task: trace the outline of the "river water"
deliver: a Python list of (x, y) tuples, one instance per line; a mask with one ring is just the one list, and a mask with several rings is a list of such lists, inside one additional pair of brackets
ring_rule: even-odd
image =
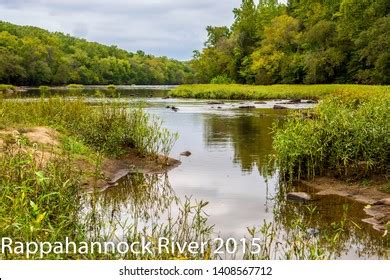
[[(277, 168), (271, 168), (270, 173), (265, 177), (264, 168), (273, 165), (268, 161), (272, 153), (272, 126), (282, 123), (289, 110), (273, 110), (273, 105), (282, 101), (268, 101), (264, 104), (256, 104), (250, 101), (227, 101), (222, 104), (210, 104), (206, 101), (185, 99), (163, 99), (164, 91), (153, 89), (133, 89), (125, 88), (120, 90), (120, 96), (109, 99), (114, 102), (130, 102), (142, 100), (147, 102), (146, 110), (162, 119), (166, 128), (179, 134), (179, 138), (169, 156), (181, 160), (181, 165), (165, 174), (144, 175), (136, 173), (121, 181), (119, 186), (112, 188), (101, 194), (102, 198), (101, 208), (123, 224), (136, 221), (145, 227), (159, 221), (164, 221), (170, 215), (178, 214), (179, 205), (188, 198), (192, 201), (204, 201), (209, 203), (204, 209), (208, 216), (208, 224), (213, 225), (214, 234), (223, 238), (241, 238), (248, 235), (248, 227), (261, 227), (265, 222), (277, 224), (278, 233), (283, 234), (292, 229), (292, 220), (298, 217), (307, 225), (308, 236), (326, 231), (332, 223), (337, 223), (344, 218), (347, 222), (340, 231), (341, 238), (329, 243), (327, 250), (332, 250), (332, 258), (349, 259), (370, 259), (387, 258), (390, 246), (389, 238), (384, 238), (369, 225), (361, 221), (366, 217), (362, 209), (363, 205), (344, 198), (329, 196), (313, 202), (302, 204), (286, 201), (279, 194), (280, 188)], [(101, 102), (101, 92), (95, 93), (96, 89), (89, 89), (87, 95), (90, 102)], [(289, 105), (291, 109), (303, 109), (313, 106), (311, 103), (310, 104)], [(23, 96), (33, 98), (37, 96), (37, 91), (30, 90)], [(191, 155), (187, 157), (179, 155), (184, 151), (190, 151)], [(255, 106), (255, 109), (240, 109), (239, 106)], [(166, 106), (174, 106), (179, 109), (175, 111)], [(314, 219), (308, 214), (314, 212)], [(274, 214), (274, 209), (278, 209), (278, 214)], [(281, 257), (275, 253), (275, 258)]]

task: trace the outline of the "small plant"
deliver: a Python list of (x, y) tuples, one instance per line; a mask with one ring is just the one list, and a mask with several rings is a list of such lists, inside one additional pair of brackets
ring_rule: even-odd
[(4, 84), (0, 84), (0, 93), (13, 92), (16, 90), (16, 87), (12, 85)]
[(383, 192), (390, 194), (390, 184), (388, 184), (386, 185), (381, 187), (380, 190)]
[(50, 90), (50, 87), (48, 86), (39, 86), (40, 93), (41, 92), (46, 92)]
[(226, 75), (219, 75), (221, 76), (217, 76), (212, 79), (211, 78), (210, 84), (232, 84), (235, 82)]
[(70, 84), (66, 86), (68, 87), (66, 88), (73, 89), (84, 89), (84, 85), (78, 84)]

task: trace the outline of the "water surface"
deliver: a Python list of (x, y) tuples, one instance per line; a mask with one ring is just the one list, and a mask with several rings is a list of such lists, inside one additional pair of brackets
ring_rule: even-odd
[[(208, 223), (213, 226), (216, 235), (226, 238), (232, 237), (239, 239), (248, 235), (248, 227), (260, 227), (265, 222), (272, 222), (276, 224), (280, 234), (287, 233), (292, 226), (292, 220), (299, 217), (315, 232), (319, 234), (331, 225), (345, 219), (349, 221), (342, 230), (342, 236), (336, 244), (330, 244), (328, 250), (334, 251), (334, 258), (349, 259), (386, 258), (390, 247), (388, 238), (382, 238), (380, 233), (361, 221), (366, 217), (360, 204), (341, 197), (329, 196), (307, 204), (299, 204), (286, 201), (279, 194), (280, 188), (277, 168), (266, 178), (263, 170), (267, 165), (272, 154), (272, 126), (282, 123), (288, 113), (288, 110), (272, 110), (273, 105), (282, 101), (269, 101), (265, 104), (256, 104), (250, 101), (226, 101), (222, 104), (210, 104), (206, 101), (186, 99), (164, 99), (165, 91), (150, 89), (122, 89), (118, 95), (112, 94), (111, 102), (131, 103), (142, 100), (148, 103), (146, 110), (162, 119), (165, 127), (173, 132), (177, 132), (180, 136), (171, 153), (171, 157), (180, 159), (182, 164), (166, 174), (147, 175), (135, 173), (124, 179), (119, 186), (109, 189), (101, 195), (100, 207), (121, 223), (136, 222), (145, 227), (156, 221), (164, 221), (168, 216), (178, 214), (178, 205), (186, 199), (210, 202), (205, 209), (209, 216)], [(91, 92), (82, 91), (82, 95), (86, 95), (89, 102), (101, 102), (103, 97), (109, 95), (109, 91), (102, 94), (100, 89), (90, 89)], [(303, 109), (312, 106), (308, 104), (288, 105), (292, 109)], [(24, 97), (35, 98), (38, 91), (29, 91)], [(191, 157), (179, 156), (184, 151), (191, 151)], [(254, 109), (240, 109), (239, 107), (248, 105), (257, 107)], [(68, 91), (62, 91), (58, 94), (71, 96)], [(315, 211), (315, 219), (307, 213)], [(167, 107), (176, 106), (177, 112)], [(274, 209), (278, 209), (279, 215), (274, 215)]]

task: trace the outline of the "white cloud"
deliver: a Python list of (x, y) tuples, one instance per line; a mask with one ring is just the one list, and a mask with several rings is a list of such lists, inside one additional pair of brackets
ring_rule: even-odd
[(53, 31), (59, 31), (80, 37), (110, 45), (116, 45), (121, 48), (131, 51), (141, 49), (148, 53), (173, 57), (180, 59), (190, 59), (193, 50), (201, 48), (206, 37), (205, 26), (210, 25), (230, 25), (233, 20), (232, 9), (240, 5), (241, 0), (226, 0), (222, 1), (202, 0), (146, 0), (110, 0), (60, 0), (0, 0), (0, 12), (2, 19), (16, 24), (37, 26)]

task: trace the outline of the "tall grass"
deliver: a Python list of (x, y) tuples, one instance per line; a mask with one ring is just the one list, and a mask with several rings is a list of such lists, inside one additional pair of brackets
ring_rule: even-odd
[[(216, 259), (223, 257), (213, 253), (212, 237), (216, 237), (213, 226), (209, 226), (208, 217), (204, 210), (208, 204), (202, 201), (195, 203), (187, 199), (181, 203), (175, 198), (166, 176), (162, 182), (156, 175), (144, 176), (137, 174), (129, 179), (134, 189), (128, 190), (123, 189), (113, 197), (110, 193), (100, 194), (96, 192), (89, 194), (82, 193), (79, 188), (80, 182), (79, 172), (73, 168), (72, 161), (63, 156), (54, 158), (46, 164), (42, 166), (39, 148), (27, 149), (22, 139), (16, 138), (5, 146), (0, 158), (0, 237), (10, 237), (14, 242), (64, 242), (66, 238), (78, 244), (82, 242), (126, 242), (131, 243), (139, 241), (143, 238), (152, 242), (152, 249), (157, 247), (157, 241), (161, 236), (182, 244), (186, 242), (209, 242), (206, 251), (157, 252), (141, 254), (110, 252), (103, 254), (95, 252), (85, 254), (75, 253), (66, 254), (52, 253), (43, 256), (44, 259)], [(342, 220), (332, 224), (317, 235), (311, 235), (308, 231), (311, 224), (307, 224), (307, 218), (298, 211), (291, 211), (294, 217), (287, 219), (283, 211), (279, 212), (280, 206), (275, 209), (275, 221), (271, 223), (264, 222), (262, 226), (248, 229), (249, 236), (247, 249), (251, 247), (249, 238), (258, 238), (261, 250), (254, 255), (247, 250), (245, 255), (231, 256), (235, 258), (254, 259), (332, 259), (336, 257), (340, 246), (344, 243), (344, 237), (348, 220), (345, 215)], [(26, 259), (26, 255), (7, 252), (1, 252), (0, 259)], [(315, 210), (309, 210), (309, 220), (316, 220)], [(171, 201), (179, 205), (176, 212), (169, 208)], [(41, 259), (40, 254), (30, 255), (29, 259)], [(123, 216), (132, 218), (123, 220)], [(284, 222), (290, 224), (286, 228)]]
[(339, 85), (335, 84), (323, 85), (281, 85), (259, 86), (248, 85), (228, 84), (203, 84), (198, 85), (182, 85), (170, 91), (170, 95), (176, 97), (187, 98), (210, 99), (252, 100), (271, 99), (320, 99), (328, 95), (338, 93), (345, 91), (358, 91), (363, 94), (382, 93), (389, 93), (390, 87), (386, 86), (347, 85)]
[(16, 89), (16, 87), (12, 85), (4, 84), (0, 84), (0, 93), (7, 92), (7, 90), (15, 91)]
[[(177, 216), (171, 215), (166, 222), (152, 220), (151, 226), (147, 228), (140, 226), (136, 220), (123, 222), (119, 219), (113, 219), (113, 215), (117, 217), (118, 208), (99, 208), (100, 198), (99, 193), (86, 194), (81, 191), (79, 171), (74, 168), (71, 160), (64, 156), (53, 158), (44, 165), (41, 161), (41, 152), (40, 148), (28, 149), (23, 140), (17, 137), (12, 141), (7, 142), (0, 157), (0, 237), (11, 238), (14, 242), (48, 242), (52, 244), (56, 242), (65, 242), (66, 238), (77, 244), (84, 242), (126, 242), (131, 243), (139, 241), (143, 238), (152, 242), (154, 248), (159, 237), (165, 237), (183, 244), (185, 242), (201, 242), (207, 240), (213, 228), (207, 225), (207, 218), (204, 213), (204, 208), (207, 204), (200, 202), (195, 204), (189, 200), (184, 201)], [(43, 256), (44, 259), (168, 259), (174, 258), (189, 259), (202, 259), (206, 257), (202, 252), (193, 254), (187, 251), (182, 254), (171, 252), (157, 252), (153, 254), (121, 254), (117, 252), (79, 254), (51, 253)], [(134, 187), (142, 187), (147, 194), (131, 192), (139, 204), (155, 205), (155, 200), (162, 201), (166, 197), (157, 195), (162, 191), (158, 188), (148, 189), (148, 185), (141, 184)], [(25, 253), (2, 251), (0, 255), (0, 259), (27, 259)], [(86, 197), (90, 208), (84, 208), (82, 200)], [(29, 255), (29, 259), (41, 259), (40, 254)], [(118, 229), (122, 229), (123, 235), (116, 235)], [(135, 212), (139, 213), (140, 209), (132, 207)], [(140, 195), (148, 201), (141, 201)]]
[(358, 179), (376, 174), (388, 174), (390, 170), (390, 94), (371, 94), (344, 92), (345, 93), (325, 98), (319, 106), (306, 114), (297, 113), (286, 122), (282, 129), (276, 129), (274, 141), (274, 145), (279, 163), (284, 174), (289, 175), (290, 179), (297, 178), (312, 178), (318, 175), (329, 175), (344, 178)]
[(82, 235), (78, 221), (78, 213), (80, 206), (78, 192), (78, 173), (67, 158), (55, 157), (46, 164), (42, 164), (41, 152), (36, 149), (27, 152), (20, 138), (16, 138), (14, 143), (6, 143), (4, 151), (0, 156), (0, 236), (13, 238), (17, 241), (28, 241), (45, 240), (53, 242), (67, 236), (74, 239), (76, 235)]
[(69, 89), (84, 89), (85, 87), (84, 85), (80, 84), (68, 84), (66, 87)]
[(141, 107), (134, 107), (130, 108), (119, 105), (109, 104), (104, 103), (96, 106), (91, 106), (86, 104), (83, 99), (68, 100), (59, 97), (55, 98), (43, 99), (28, 102), (15, 100), (0, 100), (0, 122), (3, 128), (11, 126), (49, 126), (77, 137), (89, 146), (99, 151), (112, 155), (121, 155), (129, 148), (135, 148), (142, 156), (155, 155), (161, 153), (168, 155), (169, 152), (177, 138), (177, 134), (171, 134), (167, 129), (163, 128), (160, 120), (152, 117), (144, 112)]

